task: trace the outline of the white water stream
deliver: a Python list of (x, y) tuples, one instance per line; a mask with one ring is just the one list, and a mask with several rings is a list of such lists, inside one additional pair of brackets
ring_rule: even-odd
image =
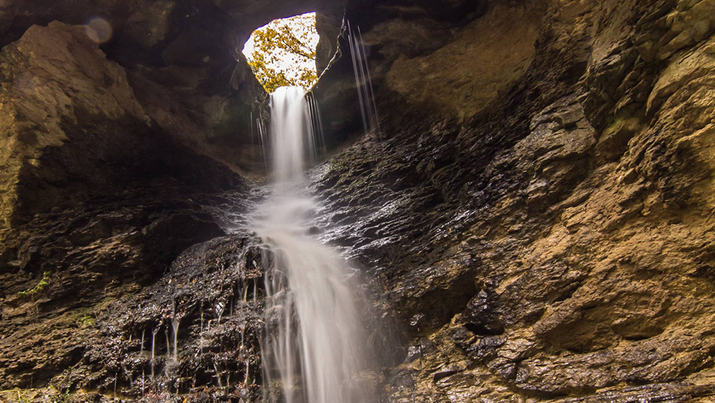
[(253, 227), (265, 244), (264, 261), (266, 297), (265, 332), (262, 348), (264, 375), (265, 402), (306, 403), (370, 403), (374, 401), (364, 380), (365, 360), (365, 340), (353, 290), (355, 286), (349, 282), (350, 268), (337, 252), (309, 236), (310, 221), (317, 208), (316, 201), (306, 195), (303, 172), (307, 161), (314, 157), (315, 146), (304, 92), (301, 88), (284, 87), (277, 89), (271, 97), (272, 125), (271, 133), (273, 170), (275, 181), (274, 193), (258, 208)]

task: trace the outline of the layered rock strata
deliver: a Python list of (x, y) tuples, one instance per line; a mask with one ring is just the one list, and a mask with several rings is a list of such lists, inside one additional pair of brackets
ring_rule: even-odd
[[(376, 284), (394, 306), (411, 340), (403, 363), (388, 373), (386, 392), (391, 401), (636, 401), (711, 401), (713, 394), (713, 253), (711, 120), (712, 116), (712, 2), (606, 2), (552, 2), (542, 23), (529, 67), (459, 129), (444, 121), (444, 112), (420, 101), (439, 102), (440, 97), (404, 96), (403, 87), (383, 87), (383, 134), (365, 137), (326, 165), (316, 185), (334, 210), (326, 240), (345, 246), (350, 255), (374, 273)], [(406, 60), (430, 71), (429, 57), (459, 45), (464, 33), (458, 32), (451, 43), (429, 55)], [(519, 3), (511, 13), (516, 16), (537, 4)], [(479, 71), (494, 61), (475, 59), (472, 70)], [(392, 107), (405, 111), (405, 118), (395, 122)], [(489, 86), (473, 96), (491, 98)], [(431, 120), (417, 117), (425, 111), (436, 112)], [(505, 37), (520, 30), (507, 28), (497, 35)], [(521, 37), (510, 40), (518, 49)], [(505, 5), (495, 5), (485, 16)]]

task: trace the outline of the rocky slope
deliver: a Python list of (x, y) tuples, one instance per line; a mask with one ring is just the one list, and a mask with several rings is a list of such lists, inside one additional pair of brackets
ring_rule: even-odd
[[(715, 292), (714, 163), (712, 121), (715, 116), (715, 2), (708, 0), (351, 1), (345, 16), (362, 30), (383, 130), (362, 136), (347, 37), (324, 41), (320, 64), (325, 66), (334, 46), (341, 48), (315, 90), (331, 142), (343, 146), (312, 173), (314, 191), (324, 202), (320, 238), (337, 246), (364, 272), (375, 301), (370, 322), (372, 343), (382, 359), (376, 378), (383, 401), (396, 402), (708, 402), (715, 397)], [(251, 200), (261, 196), (225, 164), (256, 172), (262, 157), (251, 148), (245, 117), (260, 116), (264, 96), (231, 45), (270, 19), (316, 9), (321, 12), (321, 31), (334, 36), (339, 12), (324, 2), (176, 1), (147, 2), (145, 8), (94, 1), (82, 11), (62, 1), (43, 9), (36, 0), (0, 4), (0, 26), (7, 27), (1, 55), (0, 91), (2, 222), (0, 244), (0, 401), (110, 401), (260, 401), (261, 253), (241, 225)], [(100, 46), (88, 38), (86, 29), (51, 21), (82, 22), (99, 13), (115, 26), (115, 39)]]

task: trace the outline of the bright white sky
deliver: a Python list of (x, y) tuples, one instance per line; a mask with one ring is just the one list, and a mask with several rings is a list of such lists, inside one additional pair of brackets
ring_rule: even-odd
[[(311, 49), (316, 49), (319, 41), (319, 36), (315, 27), (316, 15), (314, 12), (288, 18), (275, 20), (265, 26), (258, 28), (256, 32), (270, 26), (276, 28), (288, 25), (294, 33), (296, 37), (301, 38)], [(301, 69), (316, 69), (314, 60), (309, 61), (305, 61), (285, 51), (275, 50), (279, 58), (279, 63), (269, 63), (267, 66), (284, 72), (286, 77), (290, 79), (299, 78)], [(249, 61), (252, 61), (255, 43), (254, 38), (255, 30), (244, 46), (243, 53)]]

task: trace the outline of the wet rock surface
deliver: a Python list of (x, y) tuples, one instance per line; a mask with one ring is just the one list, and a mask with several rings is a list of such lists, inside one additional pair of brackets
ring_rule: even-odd
[[(229, 200), (194, 193), (188, 201), (182, 200), (185, 189), (134, 189), (108, 199), (91, 200), (72, 210), (44, 215), (19, 228), (4, 255), (17, 259), (3, 262), (2, 325), (3, 389), (40, 387), (52, 384), (63, 391), (78, 387), (107, 388), (107, 379), (117, 377), (108, 370), (118, 370), (125, 355), (107, 333), (116, 338), (120, 334), (128, 339), (141, 337), (123, 315), (130, 315), (133, 310), (114, 308), (117, 300), (140, 294), (148, 301), (153, 297), (172, 300), (179, 281), (187, 282), (185, 278), (173, 279), (168, 274), (192, 264), (191, 257), (175, 258), (192, 245), (224, 235), (224, 231), (217, 223), (217, 218), (202, 205)], [(164, 311), (173, 307), (171, 303), (159, 308), (143, 308), (140, 323), (166, 327)], [(166, 281), (174, 284), (169, 291), (153, 291), (158, 287), (165, 287)], [(192, 306), (195, 301), (181, 294), (184, 301)], [(131, 308), (137, 310), (150, 303), (141, 303)], [(75, 376), (67, 372), (70, 368), (80, 374)], [(136, 375), (130, 371), (123, 379)], [(177, 309), (189, 309), (180, 303)], [(231, 198), (231, 204), (239, 204), (237, 200)], [(188, 315), (183, 310), (176, 315)], [(152, 193), (159, 197), (146, 196)]]
[[(708, 37), (672, 44), (674, 33), (665, 28), (698, 3), (656, 2), (589, 5), (577, 1), (554, 5), (543, 24), (533, 61), (522, 78), (461, 128), (411, 115), (410, 101), (384, 92), (383, 134), (364, 137), (320, 169), (316, 178), (316, 192), (326, 200), (330, 230), (323, 239), (341, 247), (375, 277), (375, 285), (395, 309), (411, 342), (403, 364), (392, 370), (386, 381), (390, 401), (639, 401), (709, 401), (715, 392), (712, 381), (712, 280), (709, 274), (713, 226), (711, 197), (712, 167), (709, 120), (713, 110), (709, 98), (712, 56)], [(653, 42), (663, 47), (660, 61), (636, 44), (660, 34)], [(401, 105), (406, 117), (394, 122), (393, 105)]]
[(86, 352), (83, 364), (103, 368), (103, 372), (89, 374), (85, 368), (72, 371), (67, 376), (69, 384), (60, 385), (65, 388), (77, 387), (110, 390), (106, 379), (118, 376), (122, 392), (137, 398), (156, 393), (166, 399), (173, 395), (190, 395), (197, 399), (203, 396), (254, 401), (261, 394), (256, 382), (261, 380), (260, 343), (262, 328), (262, 270), (261, 252), (255, 240), (246, 235), (235, 235), (216, 239), (193, 246), (180, 255), (160, 281), (140, 292), (124, 296), (97, 315), (98, 341)]
[[(99, 393), (142, 394), (136, 379), (142, 379), (146, 399), (166, 400), (152, 395), (158, 388), (139, 373), (145, 370), (146, 353), (132, 351), (141, 335), (130, 323), (131, 308), (119, 311), (122, 297), (148, 292), (170, 280), (168, 268), (191, 266), (197, 272), (207, 265), (189, 257), (172, 265), (180, 254), (193, 245), (226, 235), (227, 224), (241, 221), (230, 217), (245, 213), (250, 196), (247, 181), (225, 166), (180, 142), (149, 118), (135, 96), (124, 69), (108, 58), (86, 35), (86, 28), (54, 22), (47, 27), (32, 26), (21, 40), (2, 49), (2, 121), (4, 149), (2, 156), (2, 226), (0, 230), (0, 362), (0, 401), (67, 399), (72, 391), (74, 401), (93, 401), (103, 399)], [(165, 306), (141, 310), (140, 323), (167, 329)], [(183, 330), (189, 339), (198, 297), (182, 298), (194, 311), (176, 313), (187, 317)], [(204, 329), (206, 358), (225, 332), (214, 327), (213, 332)], [(257, 365), (245, 351), (241, 367), (255, 383)], [(206, 384), (205, 378), (194, 381), (161, 388), (159, 394)], [(217, 361), (218, 372), (234, 370), (238, 376), (238, 364), (212, 357), (210, 366)], [(157, 359), (157, 374), (166, 372), (166, 358)], [(170, 370), (178, 376), (192, 370)], [(185, 365), (200, 366), (198, 358)], [(175, 294), (154, 292), (169, 299)], [(145, 304), (131, 307), (138, 312)], [(243, 331), (248, 341), (251, 329)], [(77, 389), (87, 388), (89, 395)]]

